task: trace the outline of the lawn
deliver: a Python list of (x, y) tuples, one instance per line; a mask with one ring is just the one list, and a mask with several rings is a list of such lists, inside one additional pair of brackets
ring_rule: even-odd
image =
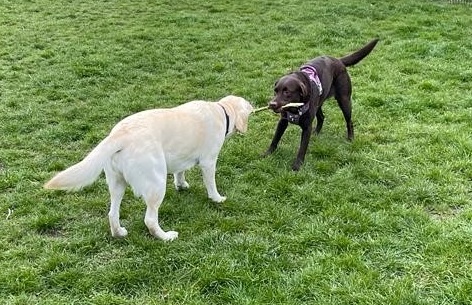
[[(472, 300), (472, 7), (470, 1), (422, 0), (373, 1), (351, 0), (315, 1), (285, 0), (210, 0), (201, 4), (188, 0), (99, 1), (3, 0), (0, 11), (0, 298), (2, 304), (362, 304), (470, 304)], [(216, 100), (228, 94), (241, 95), (258, 107), (267, 105), (276, 79), (318, 55), (344, 56), (376, 37), (381, 40), (372, 53), (355, 67), (349, 68), (353, 84), (353, 116), (356, 138), (349, 144), (341, 112), (334, 101), (328, 101), (323, 108), (326, 118), (322, 134), (312, 138), (304, 165), (298, 173), (290, 169), (299, 144), (300, 128), (290, 125), (277, 151), (268, 158), (260, 157), (271, 141), (278, 118), (267, 111), (251, 115), (248, 133), (231, 137), (224, 145), (218, 160), (217, 183), (220, 192), (229, 198), (222, 206), (208, 200), (198, 168), (187, 173), (191, 189), (176, 193), (169, 176), (166, 197), (160, 211), (162, 229), (179, 231), (179, 239), (168, 243), (152, 238), (143, 222), (145, 204), (128, 189), (122, 205), (122, 221), (130, 233), (124, 240), (110, 237), (107, 215), (109, 198), (104, 177), (78, 193), (43, 190), (42, 185), (57, 172), (81, 160), (123, 117), (145, 109), (175, 106), (194, 99)]]

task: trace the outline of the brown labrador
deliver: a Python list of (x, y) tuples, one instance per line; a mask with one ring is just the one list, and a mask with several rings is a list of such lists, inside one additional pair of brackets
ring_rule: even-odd
[[(368, 55), (376, 45), (379, 39), (374, 39), (356, 52), (338, 59), (330, 56), (321, 56), (313, 59), (301, 67), (299, 71), (290, 73), (282, 77), (274, 85), (274, 97), (269, 103), (269, 108), (281, 115), (272, 142), (264, 155), (266, 156), (272, 153), (276, 148), (289, 123), (299, 125), (302, 130), (301, 140), (297, 156), (292, 165), (294, 171), (299, 170), (304, 161), (312, 130), (312, 124), (316, 115), (317, 121), (314, 133), (320, 133), (324, 120), (322, 109), (323, 102), (330, 97), (334, 97), (342, 111), (346, 122), (348, 139), (353, 141), (354, 135), (353, 124), (351, 118), (352, 105), (351, 100), (352, 89), (350, 77), (347, 71), (346, 67), (354, 65)], [(300, 104), (292, 107), (290, 103)]]

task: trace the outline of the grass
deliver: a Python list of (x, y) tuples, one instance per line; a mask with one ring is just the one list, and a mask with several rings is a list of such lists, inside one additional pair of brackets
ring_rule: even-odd
[[(469, 304), (472, 300), (472, 193), (472, 93), (471, 7), (467, 1), (359, 1), (334, 0), (327, 3), (308, 3), (304, 1), (211, 1), (196, 5), (194, 1), (48, 1), (5, 1), (0, 8), (0, 295), (3, 304), (420, 304)], [(107, 217), (108, 192), (103, 178), (77, 194), (45, 191), (41, 185), (56, 172), (80, 160), (123, 117), (144, 109), (174, 106), (193, 99), (216, 100), (228, 94), (242, 95), (259, 108), (270, 100), (273, 81), (320, 53), (341, 56), (357, 49), (375, 36), (381, 39), (373, 53), (350, 71), (354, 88), (354, 115), (356, 138), (352, 144), (346, 141), (342, 115), (333, 101), (323, 107), (327, 118), (322, 134), (313, 140), (301, 171), (296, 173), (289, 171), (299, 140), (299, 129), (291, 125), (275, 154), (265, 160), (259, 156), (270, 142), (278, 118), (264, 111), (252, 117), (247, 135), (234, 137), (226, 142), (219, 158), (217, 181), (220, 192), (229, 198), (222, 207), (208, 201), (198, 169), (187, 174), (192, 188), (180, 194), (173, 190), (170, 179), (160, 219), (162, 227), (180, 232), (179, 239), (168, 244), (151, 238), (143, 224), (144, 204), (128, 191), (122, 209), (122, 221), (131, 234), (124, 240), (110, 238)]]

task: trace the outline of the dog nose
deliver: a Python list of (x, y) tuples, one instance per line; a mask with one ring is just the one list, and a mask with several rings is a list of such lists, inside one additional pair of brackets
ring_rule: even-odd
[(274, 101), (270, 101), (268, 105), (269, 108), (272, 109), (276, 109), (277, 107), (277, 103)]

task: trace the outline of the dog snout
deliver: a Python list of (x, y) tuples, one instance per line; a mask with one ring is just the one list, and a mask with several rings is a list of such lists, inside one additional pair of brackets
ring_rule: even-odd
[(277, 101), (273, 100), (271, 100), (268, 104), (269, 109), (276, 111), (280, 108), (279, 103)]
[(280, 113), (282, 110), (282, 108), (285, 103), (282, 101), (275, 99), (271, 101), (270, 101), (268, 105), (268, 108), (272, 110), (276, 113)]

